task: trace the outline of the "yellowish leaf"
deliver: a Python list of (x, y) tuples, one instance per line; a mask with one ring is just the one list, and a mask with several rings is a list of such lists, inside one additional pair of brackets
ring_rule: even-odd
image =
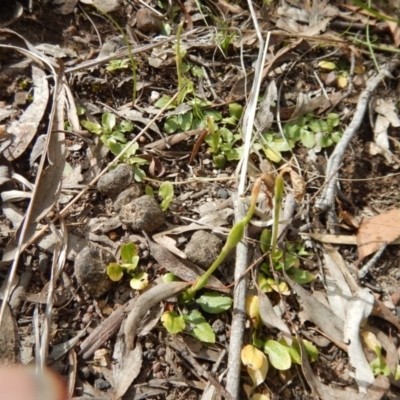
[(318, 63), (318, 67), (325, 70), (330, 71), (337, 69), (335, 63), (327, 61), (321, 61)]
[(381, 351), (381, 344), (377, 338), (376, 335), (371, 332), (366, 331), (362, 331), (361, 334), (364, 342), (367, 347), (373, 351), (378, 355), (380, 355)]
[(246, 299), (246, 312), (249, 317), (250, 317), (252, 324), (254, 328), (257, 328), (259, 324), (261, 319), (259, 311), (259, 300), (258, 296), (248, 296)]
[(347, 87), (348, 83), (348, 78), (344, 76), (339, 76), (337, 80), (337, 84), (338, 88), (343, 89), (346, 87)]
[(256, 393), (252, 396), (251, 396), (250, 400), (269, 400), (271, 399), (269, 395)]
[(268, 370), (268, 361), (266, 356), (263, 352), (252, 345), (246, 345), (241, 352), (241, 356), (242, 362), (247, 368), (248, 373), (252, 379), (254, 387), (260, 385), (265, 380)]

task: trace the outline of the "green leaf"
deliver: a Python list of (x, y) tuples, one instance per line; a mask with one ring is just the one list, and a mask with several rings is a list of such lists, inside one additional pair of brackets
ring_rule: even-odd
[(172, 183), (168, 181), (166, 181), (161, 184), (159, 191), (159, 194), (163, 200), (162, 199), (161, 208), (164, 212), (165, 211), (167, 210), (174, 196), (174, 191)]
[(182, 115), (182, 119), (181, 121), (180, 128), (185, 132), (191, 129), (193, 119), (193, 115), (192, 111), (187, 111), (186, 113)]
[(191, 68), (191, 72), (194, 77), (197, 77), (202, 78), (204, 75), (202, 68), (198, 66), (194, 66)]
[(235, 103), (229, 103), (229, 112), (231, 116), (238, 120), (241, 118), (243, 111), (243, 107), (238, 103), (233, 102)]
[(112, 138), (107, 138), (104, 134), (101, 138), (102, 142), (107, 146), (114, 155), (118, 155), (125, 147), (127, 145), (113, 141)]
[(304, 146), (310, 149), (314, 147), (316, 143), (315, 139), (315, 135), (314, 133), (310, 131), (305, 129), (301, 129), (301, 141)]
[[(171, 99), (171, 97), (166, 95), (164, 95), (159, 99), (158, 99), (154, 105), (156, 107), (161, 109), (166, 106)], [(169, 106), (169, 109), (177, 107), (173, 104)]]
[(340, 119), (338, 114), (335, 113), (331, 113), (327, 115), (327, 123), (328, 123), (330, 127), (335, 127), (339, 126), (340, 122)]
[(164, 283), (168, 283), (173, 282), (180, 281), (180, 280), (177, 276), (170, 272), (163, 275), (162, 279)]
[(121, 259), (126, 263), (131, 263), (133, 258), (134, 257), (138, 255), (137, 249), (135, 244), (131, 242), (121, 246)]
[(104, 128), (107, 132), (112, 132), (112, 131), (116, 124), (116, 117), (114, 114), (110, 113), (104, 113), (102, 116), (102, 124)]
[(240, 147), (231, 149), (231, 150), (225, 152), (226, 159), (229, 161), (236, 160), (241, 160), (243, 157), (243, 146)]
[(107, 267), (107, 274), (112, 281), (119, 281), (123, 276), (123, 269), (120, 264), (116, 263), (110, 263)]
[(86, 110), (84, 107), (78, 106), (76, 108), (76, 112), (78, 116), (81, 116), (85, 114)]
[(205, 110), (204, 113), (205, 116), (207, 117), (211, 117), (215, 120), (213, 121), (221, 121), (222, 119), (222, 114), (219, 112), (215, 110)]
[(91, 122), (86, 120), (82, 120), (81, 123), (82, 126), (90, 132), (97, 134), (101, 134), (103, 131), (103, 129), (101, 125), (100, 124)]
[(169, 334), (176, 334), (182, 332), (185, 328), (185, 323), (184, 318), (175, 312), (173, 311), (166, 311), (161, 317), (161, 321), (163, 325), (167, 330)]
[(134, 126), (131, 122), (124, 120), (120, 122), (119, 129), (122, 132), (132, 132), (134, 127)]
[(330, 131), (329, 130), (329, 126), (327, 122), (323, 120), (314, 119), (309, 122), (308, 127), (315, 133), (317, 133), (322, 132), (322, 133)]
[(213, 158), (215, 165), (218, 169), (224, 169), (226, 164), (226, 158), (224, 154), (218, 154), (220, 155), (215, 155)]
[(133, 272), (137, 268), (139, 261), (139, 256), (133, 256), (131, 262), (127, 263), (123, 263), (121, 264), (122, 268), (123, 268), (129, 273)]
[(296, 123), (286, 123), (283, 127), (283, 131), (286, 138), (291, 139), (295, 141), (298, 141), (300, 138), (300, 130), (301, 130), (300, 126)]
[(228, 297), (224, 296), (217, 292), (207, 292), (200, 296), (196, 301), (205, 312), (212, 314), (216, 314), (221, 313), (228, 310), (232, 305), (232, 299)]
[(133, 168), (134, 178), (136, 182), (143, 182), (146, 175), (145, 172), (141, 169), (135, 166), (133, 166)]
[(338, 143), (340, 140), (342, 136), (343, 132), (341, 131), (336, 131), (331, 134), (331, 139), (332, 137), (333, 142)]
[(322, 148), (326, 148), (331, 146), (333, 143), (332, 139), (326, 135), (322, 135), (320, 138), (319, 143)]
[(203, 342), (210, 343), (215, 343), (215, 334), (212, 328), (205, 319), (201, 313), (197, 310), (192, 310), (190, 313), (184, 316), (185, 321), (193, 325), (193, 329), (191, 335), (197, 339)]
[(275, 285), (275, 283), (274, 279), (270, 278), (267, 278), (264, 274), (260, 273), (257, 280), (257, 283), (261, 291), (262, 291), (265, 293), (269, 293), (273, 291), (271, 284)]
[(144, 272), (137, 274), (130, 280), (130, 284), (131, 288), (137, 290), (141, 290), (145, 289), (148, 285), (148, 274)]
[(386, 363), (385, 359), (381, 356), (382, 357), (378, 357), (370, 363), (370, 366), (374, 375), (375, 376), (381, 374), (385, 376), (389, 376), (391, 373), (389, 368)]
[(267, 229), (264, 229), (261, 234), (260, 239), (260, 248), (262, 252), (262, 253), (266, 253), (269, 251), (270, 251), (271, 246), (271, 242), (272, 236), (271, 230)]
[(291, 358), (289, 353), (287, 349), (283, 345), (278, 342), (274, 340), (268, 340), (264, 346), (264, 352), (269, 356), (271, 364), (278, 370), (288, 370), (291, 366)]
[(164, 124), (164, 128), (166, 132), (166, 133), (171, 134), (178, 130), (180, 126), (180, 122), (177, 115), (174, 115), (174, 116), (167, 118), (167, 119)]
[(145, 189), (145, 193), (147, 196), (154, 197), (154, 192), (152, 188), (153, 187), (151, 187), (147, 185), (146, 185)]
[(272, 149), (268, 147), (264, 147), (263, 149), (266, 156), (270, 161), (277, 163), (279, 163), (282, 159), (281, 153), (279, 151), (273, 150)]

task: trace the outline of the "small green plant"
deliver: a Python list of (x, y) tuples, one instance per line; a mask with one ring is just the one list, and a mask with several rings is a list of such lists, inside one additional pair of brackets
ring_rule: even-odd
[(207, 124), (209, 133), (205, 139), (205, 142), (210, 146), (209, 150), (213, 155), (213, 159), (216, 167), (221, 169), (225, 167), (226, 161), (237, 160), (241, 160), (243, 153), (243, 147), (233, 147), (237, 142), (241, 140), (241, 134), (235, 134), (225, 126), (228, 124), (234, 124), (236, 125), (240, 118), (243, 110), (241, 105), (237, 103), (231, 103), (229, 106), (230, 116), (221, 121), (226, 125), (220, 128), (211, 116), (207, 117)]
[[(215, 343), (215, 334), (212, 328), (200, 311), (196, 308), (191, 310), (187, 310), (181, 315), (174, 311), (167, 311), (162, 315), (161, 320), (164, 326), (170, 334), (176, 334), (184, 331), (200, 341), (210, 343)], [(228, 310), (232, 305), (232, 299), (217, 292), (206, 292), (191, 304), (199, 306), (205, 312), (212, 314), (217, 314)]]
[(118, 59), (114, 60), (111, 60), (106, 67), (106, 70), (110, 72), (113, 72), (122, 69), (127, 69), (130, 67), (128, 59)]
[(235, 38), (237, 34), (237, 32), (236, 31), (232, 32), (226, 29), (218, 31), (217, 41), (222, 52), (225, 58), (226, 56), (227, 58), (230, 44)]
[[(101, 124), (84, 120), (81, 121), (82, 126), (92, 133), (99, 135), (101, 140), (110, 150), (115, 155), (117, 155), (126, 148), (128, 140), (124, 134), (132, 132), (134, 126), (129, 122), (124, 120), (118, 123), (115, 115), (111, 113), (104, 113), (102, 116), (102, 120)], [(142, 165), (149, 165), (148, 161), (136, 156), (136, 153), (139, 148), (139, 144), (133, 143), (121, 158), (121, 161), (131, 166), (133, 170), (135, 181), (142, 182), (145, 172), (139, 167)]]
[[(174, 197), (174, 191), (172, 183), (168, 181), (164, 181), (160, 186), (158, 194), (161, 198), (162, 199), (161, 208), (164, 211), (166, 211)], [(153, 189), (149, 186), (145, 186), (145, 192), (147, 196), (155, 197)]]
[[(261, 271), (258, 278), (258, 286), (265, 292), (277, 291), (286, 292), (287, 286), (285, 282), (282, 282), (282, 286), (277, 287), (275, 281), (271, 275), (270, 262), (272, 262), (272, 266), (275, 271), (280, 271), (285, 270), (289, 277), (299, 284), (305, 284), (310, 282), (314, 279), (314, 275), (307, 271), (300, 268), (299, 269), (301, 257), (309, 256), (309, 254), (304, 248), (303, 244), (299, 242), (294, 242), (286, 241), (284, 250), (277, 249), (273, 255), (265, 262), (261, 264)], [(264, 229), (261, 234), (260, 241), (260, 245), (261, 251), (265, 254), (271, 254), (271, 246), (272, 234), (269, 229)]]
[(107, 273), (109, 277), (112, 281), (117, 281), (121, 280), (125, 272), (126, 273), (131, 276), (130, 282), (130, 286), (134, 289), (141, 290), (145, 289), (148, 285), (148, 274), (143, 272), (135, 273), (139, 263), (139, 258), (138, 254), (137, 249), (134, 243), (130, 243), (122, 245), (121, 250), (121, 262), (117, 263), (110, 263), (107, 267)]
[(329, 113), (325, 119), (320, 119), (310, 114), (300, 117), (297, 121), (286, 123), (283, 127), (284, 138), (277, 133), (269, 132), (262, 135), (262, 139), (256, 148), (263, 150), (269, 160), (279, 163), (282, 159), (282, 152), (288, 151), (295, 147), (296, 143), (300, 143), (305, 147), (309, 149), (315, 149), (315, 151), (319, 151), (323, 148), (329, 147), (340, 140), (342, 132), (339, 128), (340, 120), (338, 115), (334, 113)]
[(174, 192), (173, 185), (168, 181), (164, 181), (160, 186), (159, 191), (159, 195), (162, 199), (161, 208), (164, 212), (167, 210), (174, 196)]

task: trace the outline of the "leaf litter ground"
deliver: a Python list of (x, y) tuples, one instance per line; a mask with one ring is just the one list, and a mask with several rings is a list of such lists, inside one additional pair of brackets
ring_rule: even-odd
[[(201, 5), (187, 1), (183, 7), (149, 4), (166, 16), (158, 18), (144, 9), (135, 21), (137, 5), (108, 11), (113, 20), (83, 3), (72, 2), (76, 9), (38, 2), (2, 33), (2, 45), (0, 78), (2, 141), (2, 210), (1, 221), (4, 286), (19, 239), (22, 248), (9, 305), (5, 308), (2, 335), (4, 363), (45, 363), (65, 377), (71, 398), (194, 399), (228, 397), (225, 380), (231, 341), (244, 332), (236, 398), (271, 399), (324, 398), (359, 398), (365, 390), (369, 399), (398, 398), (398, 304), (400, 297), (398, 266), (398, 213), (399, 183), (398, 90), (396, 80), (384, 75), (369, 95), (367, 89), (378, 65), (397, 77), (398, 26), (386, 16), (398, 18), (398, 9), (371, 9), (356, 1), (338, 8), (327, 2), (314, 2), (313, 8), (254, 4), (263, 35), (272, 30), (267, 57), (261, 71), (262, 81), (248, 176), (249, 189), (260, 172), (268, 173), (273, 182), (260, 200), (245, 240), (250, 247), (246, 320), (241, 333), (234, 330), (231, 311), (199, 313), (207, 298), (180, 307), (173, 296), (188, 286), (181, 282), (162, 283), (161, 276), (170, 271), (184, 281), (193, 282), (211, 262), (190, 264), (184, 250), (194, 232), (215, 232), (223, 241), (233, 224), (234, 202), (231, 197), (238, 187), (235, 172), (243, 153), (238, 107), (244, 107), (254, 79), (253, 64), (257, 59), (259, 41), (249, 19), (248, 5), (220, 2)], [(131, 166), (134, 178), (126, 178), (137, 191), (152, 195), (166, 210), (150, 238), (135, 230), (129, 219), (120, 220), (121, 210), (132, 202), (132, 192), (118, 200), (115, 193), (89, 183), (100, 175), (116, 155), (150, 123), (149, 128), (122, 162)], [(112, 286), (106, 275), (93, 275), (92, 266), (106, 268), (107, 253), (117, 258), (122, 243), (135, 242), (140, 261), (136, 273), (146, 273), (151, 286), (135, 304), (136, 290), (130, 289), (128, 275)], [(280, 240), (287, 253), (262, 260), (258, 242), (271, 224), (270, 206), (276, 173), (284, 166), (288, 168)], [(235, 257), (232, 252), (204, 291), (215, 289), (232, 298)], [(353, 124), (357, 125), (342, 155), (338, 170), (330, 171), (335, 145)], [(170, 336), (160, 321), (184, 314), (186, 333)], [(95, 281), (82, 283), (77, 265), (86, 246), (98, 249), (79, 267)], [(158, 198), (160, 183), (173, 182), (174, 199)], [(181, 99), (152, 123), (149, 122), (181, 88)], [(125, 337), (139, 331), (133, 351), (126, 347)], [(177, 24), (183, 16), (187, 20), (177, 46)], [(314, 206), (330, 202), (330, 210), (318, 213)], [(318, 348), (317, 358), (298, 344)], [(283, 365), (288, 361), (284, 348), (292, 350), (289, 370)], [(143, 210), (132, 207), (128, 210), (138, 219)], [(160, 37), (160, 29), (172, 29), (171, 36)], [(65, 72), (57, 70), (57, 57), (63, 60)], [(132, 72), (128, 54), (132, 54), (137, 71)], [(49, 126), (53, 140), (46, 144), (45, 134)], [(324, 197), (331, 181), (335, 184), (328, 198)], [(218, 256), (218, 243), (207, 249)], [(357, 112), (366, 97), (367, 111)], [(197, 335), (215, 344), (207, 344), (192, 337)], [(63, 173), (61, 196), (56, 194)], [(211, 239), (203, 237), (192, 249)], [(54, 86), (56, 79), (64, 79), (64, 85)], [(131, 52), (125, 50), (126, 40), (131, 42)], [(123, 27), (127, 39), (121, 37), (119, 27)], [(54, 67), (53, 79), (45, 79)], [(369, 321), (360, 328), (362, 316)], [(177, 75), (177, 61), (183, 73)], [(132, 104), (134, 79), (136, 96)]]

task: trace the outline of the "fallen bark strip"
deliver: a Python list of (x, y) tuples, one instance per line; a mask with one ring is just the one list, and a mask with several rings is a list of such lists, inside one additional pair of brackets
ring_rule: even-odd
[(174, 296), (186, 289), (190, 286), (190, 283), (184, 282), (172, 282), (160, 284), (148, 290), (139, 296), (136, 301), (131, 312), (129, 314), (125, 323), (124, 330), (126, 347), (130, 350), (134, 350), (134, 342), (139, 324), (142, 318), (151, 308), (167, 298)]
[(333, 208), (337, 182), (334, 177), (339, 169), (345, 152), (350, 142), (354, 135), (360, 127), (368, 105), (369, 100), (373, 92), (385, 77), (392, 77), (391, 72), (398, 64), (398, 60), (396, 60), (383, 66), (378, 74), (377, 74), (368, 81), (365, 89), (361, 94), (358, 101), (354, 115), (352, 120), (346, 129), (341, 139), (335, 148), (328, 161), (325, 182), (325, 187), (320, 197), (316, 202), (314, 209), (319, 213), (324, 213)]

